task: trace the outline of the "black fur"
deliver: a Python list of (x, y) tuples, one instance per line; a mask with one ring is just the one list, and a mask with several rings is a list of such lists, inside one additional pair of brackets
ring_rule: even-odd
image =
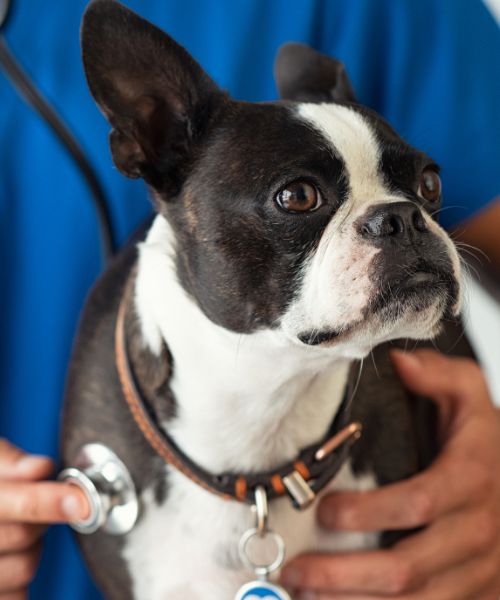
[(330, 57), (320, 54), (311, 48), (302, 44), (290, 43), (281, 47), (276, 58), (274, 72), (277, 86), (281, 97), (285, 99), (304, 102), (355, 102), (355, 96), (353, 88), (342, 63)]

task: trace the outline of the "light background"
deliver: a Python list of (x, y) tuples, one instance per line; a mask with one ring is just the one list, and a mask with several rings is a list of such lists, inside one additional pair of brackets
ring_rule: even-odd
[[(498, 406), (500, 406), (500, 305), (474, 281), (467, 280), (466, 303), (464, 314), (467, 331), (485, 371), (493, 398)], [(484, 1), (500, 25), (500, 0), (484, 0)]]

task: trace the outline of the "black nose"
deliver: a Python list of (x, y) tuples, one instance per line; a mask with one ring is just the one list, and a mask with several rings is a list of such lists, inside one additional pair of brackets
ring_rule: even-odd
[(419, 208), (410, 202), (397, 202), (393, 203), (386, 203), (374, 206), (367, 213), (361, 220), (359, 231), (363, 236), (373, 238), (394, 238), (402, 241), (406, 240), (408, 241), (422, 233), (427, 231), (427, 226), (423, 216)]

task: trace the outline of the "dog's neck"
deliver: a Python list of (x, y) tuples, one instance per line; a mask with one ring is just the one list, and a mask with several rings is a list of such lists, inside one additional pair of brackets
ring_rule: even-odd
[(213, 472), (266, 470), (293, 459), (300, 449), (321, 439), (326, 433), (341, 403), (347, 381), (349, 364), (346, 360), (295, 345), (283, 335), (270, 330), (249, 334), (238, 334), (213, 324), (178, 282), (174, 266), (175, 240), (171, 229), (164, 217), (158, 216), (140, 250), (135, 293), (135, 305), (145, 342), (152, 352), (159, 355), (164, 342), (173, 356), (173, 373), (170, 384), (176, 401), (176, 417), (163, 425), (184, 451), (201, 466)]

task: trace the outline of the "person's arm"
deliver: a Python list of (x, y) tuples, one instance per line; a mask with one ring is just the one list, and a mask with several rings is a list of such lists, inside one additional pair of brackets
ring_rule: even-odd
[(472, 267), (471, 271), (476, 274), (480, 284), (500, 303), (500, 196), (495, 201), (491, 202), (487, 207), (460, 224), (454, 236), (460, 251), (460, 241), (468, 245), (462, 249), (462, 256)]
[(497, 199), (488, 205), (485, 209), (474, 215), (468, 220), (462, 224), (461, 231), (458, 237), (458, 241), (463, 241), (484, 252), (491, 262), (491, 266), (500, 274), (500, 196)]
[(324, 497), (319, 509), (319, 519), (324, 527), (332, 530), (375, 531), (424, 527), (420, 531), (399, 542), (392, 549), (346, 554), (307, 554), (293, 560), (283, 569), (282, 582), (296, 591), (294, 597), (322, 600), (380, 600), (388, 598), (402, 600), (498, 600), (500, 593), (500, 414), (492, 404), (482, 372), (474, 362), (459, 358), (448, 358), (431, 350), (420, 350), (411, 355), (394, 352), (394, 362), (400, 376), (409, 389), (434, 399), (439, 407), (443, 445), (441, 453), (429, 469), (407, 480), (372, 491), (359, 493), (343, 492)]
[(85, 519), (89, 509), (87, 502), (82, 492), (77, 488), (68, 484), (44, 481), (53, 471), (54, 466), (51, 460), (45, 457), (28, 455), (4, 439), (0, 439), (0, 600), (25, 600), (27, 596), (27, 587), (33, 577), (39, 561), (41, 540), (46, 524), (68, 522)]

